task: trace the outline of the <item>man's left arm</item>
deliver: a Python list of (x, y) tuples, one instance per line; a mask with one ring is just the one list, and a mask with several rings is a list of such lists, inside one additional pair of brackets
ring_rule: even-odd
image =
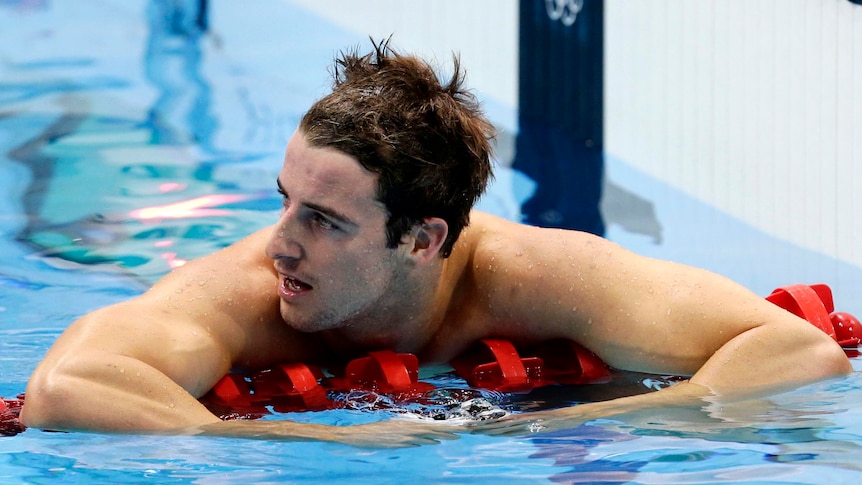
[(761, 395), (849, 372), (851, 365), (839, 345), (818, 328), (724, 277), (701, 269), (639, 256), (601, 238), (582, 233), (525, 227), (498, 223), (500, 234), (490, 234), (488, 247), (478, 250), (476, 268), (484, 267), (482, 253), (507, 262), (507, 268), (488, 273), (487, 293), (498, 295), (494, 303), (507, 318), (527, 322), (525, 338), (570, 338), (590, 349), (611, 366), (625, 370), (691, 376), (687, 382), (656, 393), (578, 407), (568, 412), (592, 419), (655, 406), (702, 404), (706, 398), (733, 399)]

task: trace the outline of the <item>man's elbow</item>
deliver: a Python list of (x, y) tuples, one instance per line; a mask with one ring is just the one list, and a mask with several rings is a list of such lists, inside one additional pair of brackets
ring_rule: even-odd
[(34, 428), (60, 430), (69, 428), (72, 424), (71, 414), (76, 404), (74, 388), (70, 378), (58, 377), (56, 372), (38, 370), (31, 377), (26, 389), (24, 404), (21, 410), (20, 419), (25, 426)]
[(849, 373), (853, 370), (849, 360), (843, 349), (834, 341), (828, 337), (819, 339), (809, 350), (812, 366), (819, 375), (813, 376), (815, 378), (826, 378), (833, 377)]

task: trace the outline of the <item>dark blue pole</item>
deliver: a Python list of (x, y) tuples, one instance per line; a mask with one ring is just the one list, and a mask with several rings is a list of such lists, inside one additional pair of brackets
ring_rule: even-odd
[(519, 129), (513, 166), (537, 182), (537, 193), (522, 208), (527, 223), (542, 226), (576, 229), (604, 235), (604, 224), (599, 210), (603, 173), (603, 0), (520, 0), (519, 97)]

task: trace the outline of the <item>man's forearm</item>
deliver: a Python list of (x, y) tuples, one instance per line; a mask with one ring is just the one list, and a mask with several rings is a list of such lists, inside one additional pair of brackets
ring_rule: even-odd
[(57, 430), (129, 431), (161, 431), (182, 427), (211, 423), (219, 420), (189, 393), (156, 369), (130, 357), (94, 354), (64, 358), (62, 363), (50, 361), (43, 363), (32, 376), (27, 388), (25, 402), (21, 415), (22, 422), (29, 427)]
[(714, 353), (689, 381), (703, 386), (725, 399), (762, 395), (822, 379), (847, 373), (852, 370), (849, 361), (840, 346), (824, 333), (801, 319), (796, 322), (795, 317), (792, 321), (766, 324), (744, 332), (729, 341)]
[(494, 423), (477, 423), (475, 431), (495, 434), (520, 434), (569, 428), (592, 420), (669, 409), (683, 409), (699, 410), (715, 401), (726, 402), (762, 396), (806, 383), (843, 374), (852, 370), (848, 360), (842, 349), (826, 335), (806, 322), (800, 320), (800, 325), (793, 321), (760, 326), (745, 332), (730, 340), (711, 356), (691, 379), (656, 392), (579, 405), (555, 410), (524, 413), (511, 416)]

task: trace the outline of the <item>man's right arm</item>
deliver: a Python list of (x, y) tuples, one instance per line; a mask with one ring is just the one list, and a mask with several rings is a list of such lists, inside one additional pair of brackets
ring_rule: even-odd
[(72, 324), (54, 344), (31, 377), (21, 418), (26, 425), (40, 428), (125, 431), (154, 431), (201, 425), (218, 421), (197, 399), (234, 366), (265, 366), (281, 360), (308, 358), (303, 355), (290, 355), (300, 347), (284, 324), (280, 324), (275, 290), (276, 278), (264, 252), (268, 230), (263, 230), (221, 251), (191, 262), (168, 275), (138, 298), (95, 311)]
[(277, 277), (264, 251), (268, 230), (264, 230), (212, 255), (191, 262), (166, 276), (144, 295), (130, 301), (98, 310), (73, 323), (50, 349), (29, 380), (21, 418), (25, 425), (41, 429), (152, 432), (171, 434), (194, 434), (280, 440), (321, 440), (376, 447), (415, 446), (454, 438), (448, 427), (403, 421), (383, 421), (348, 427), (293, 422), (287, 420), (221, 421), (197, 400), (233, 367), (262, 368), (287, 360), (308, 361), (321, 350), (281, 322), (276, 291)]
[[(173, 327), (146, 314), (152, 311), (146, 305), (135, 302), (120, 304), (94, 312), (71, 325), (57, 341), (32, 375), (27, 387), (25, 403), (21, 417), (26, 426), (57, 430), (152, 431), (212, 422), (218, 419), (200, 404), (192, 393), (196, 388), (205, 386), (211, 375), (226, 368), (212, 359), (220, 356), (202, 353), (196, 362), (201, 372), (196, 384), (191, 376), (191, 363), (178, 357), (170, 370), (159, 367), (164, 361), (176, 353), (178, 334), (186, 325), (180, 323)], [(200, 339), (197, 345), (202, 352), (214, 346)], [(157, 347), (163, 347), (164, 357), (154, 355)], [(168, 376), (173, 369), (174, 378)]]

